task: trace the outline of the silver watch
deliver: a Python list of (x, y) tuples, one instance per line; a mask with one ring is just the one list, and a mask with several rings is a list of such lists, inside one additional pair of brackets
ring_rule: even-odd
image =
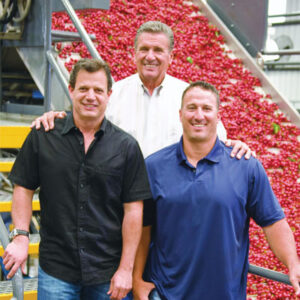
[(14, 229), (10, 232), (9, 237), (10, 241), (12, 241), (15, 236), (19, 235), (23, 235), (28, 237), (29, 239), (29, 232), (24, 230), (16, 229)]

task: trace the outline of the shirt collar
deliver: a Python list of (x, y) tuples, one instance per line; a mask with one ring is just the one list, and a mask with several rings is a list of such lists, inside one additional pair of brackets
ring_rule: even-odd
[[(166, 74), (162, 82), (159, 86), (154, 89), (154, 91), (157, 91), (157, 95), (159, 95), (162, 89), (167, 81), (167, 74)], [(142, 87), (143, 91), (147, 93), (148, 94), (149, 94), (148, 90), (144, 85), (138, 73), (137, 72), (138, 78), (138, 85)]]
[[(62, 135), (64, 135), (68, 133), (73, 129), (77, 130), (77, 128), (74, 122), (73, 115), (72, 113), (71, 113), (67, 115), (65, 125), (63, 128), (62, 133)], [(99, 136), (99, 135), (104, 133), (106, 130), (108, 121), (105, 117), (104, 118), (101, 124), (100, 128), (95, 134), (95, 136)]]
[[(217, 138), (215, 144), (213, 148), (202, 160), (206, 160), (210, 161), (214, 163), (218, 163), (221, 159), (222, 153), (223, 155), (223, 147), (221, 142), (217, 136)], [(179, 161), (180, 162), (184, 161), (186, 162), (188, 161), (183, 149), (183, 138), (181, 137), (180, 141), (177, 146), (177, 157)]]

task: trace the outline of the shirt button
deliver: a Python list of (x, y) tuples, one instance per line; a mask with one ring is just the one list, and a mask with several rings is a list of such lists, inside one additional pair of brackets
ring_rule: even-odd
[(85, 185), (81, 183), (80, 186), (80, 188), (83, 188), (84, 186)]
[(83, 141), (80, 141), (80, 145), (83, 145)]
[(193, 173), (196, 173), (196, 169), (193, 169)]
[(83, 206), (80, 206), (80, 210), (83, 210)]
[(79, 229), (80, 232), (83, 232), (83, 228), (81, 226)]

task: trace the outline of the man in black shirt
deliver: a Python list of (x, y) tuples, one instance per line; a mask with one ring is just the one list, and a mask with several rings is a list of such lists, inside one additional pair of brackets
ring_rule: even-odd
[[(114, 125), (104, 117), (105, 111), (111, 92), (112, 83), (109, 69), (106, 64), (94, 59), (82, 59), (76, 63), (70, 76), (69, 90), (73, 103), (72, 113), (65, 119), (57, 120), (55, 129), (49, 133), (33, 129), (27, 138), (14, 165), (10, 178), (15, 184), (13, 197), (12, 214), (14, 225), (17, 230), (12, 241), (8, 246), (3, 256), (5, 268), (10, 270), (8, 277), (12, 277), (19, 266), (25, 263), (28, 253), (28, 230), (32, 211), (31, 202), (35, 189), (40, 188), (41, 221), (40, 266), (38, 295), (40, 299), (59, 299), (57, 294), (65, 300), (72, 296), (61, 296), (65, 292), (79, 294), (71, 299), (122, 299), (132, 287), (132, 272), (135, 254), (141, 236), (143, 200), (151, 197), (143, 156), (135, 139)], [(67, 286), (67, 292), (62, 287)], [(50, 286), (44, 282), (51, 282)]]

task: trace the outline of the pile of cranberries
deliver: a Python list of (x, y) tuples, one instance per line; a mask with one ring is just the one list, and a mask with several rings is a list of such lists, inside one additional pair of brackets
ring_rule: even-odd
[[(198, 80), (208, 81), (220, 90), (222, 120), (227, 130), (229, 138), (245, 141), (254, 150), (267, 171), (273, 189), (285, 212), (288, 222), (294, 233), (298, 250), (300, 250), (299, 194), (300, 188), (299, 174), (300, 162), (300, 130), (290, 122), (260, 87), (260, 81), (245, 68), (240, 60), (232, 57), (232, 53), (226, 48), (224, 39), (217, 28), (202, 15), (198, 8), (189, 1), (175, 0), (110, 0), (110, 10), (83, 10), (76, 12), (88, 33), (93, 33), (96, 37), (94, 43), (101, 57), (108, 62), (112, 70), (113, 77), (117, 81), (136, 72), (133, 59), (134, 55), (133, 41), (138, 27), (147, 20), (159, 20), (169, 25), (173, 30), (175, 37), (174, 59), (168, 71), (169, 74), (188, 82)], [(281, 272), (287, 273), (287, 269), (275, 258), (268, 245), (261, 230), (255, 223), (251, 221), (250, 232), (250, 263)], [(296, 299), (292, 287), (255, 276), (249, 274), (247, 291), (249, 299)], [(81, 57), (90, 57), (86, 47), (81, 41), (70, 43), (59, 43), (55, 45), (61, 59), (65, 60), (65, 67), (70, 71), (75, 60), (74, 52)], [(76, 31), (66, 13), (53, 13), (52, 24), (52, 29), (61, 30)]]

